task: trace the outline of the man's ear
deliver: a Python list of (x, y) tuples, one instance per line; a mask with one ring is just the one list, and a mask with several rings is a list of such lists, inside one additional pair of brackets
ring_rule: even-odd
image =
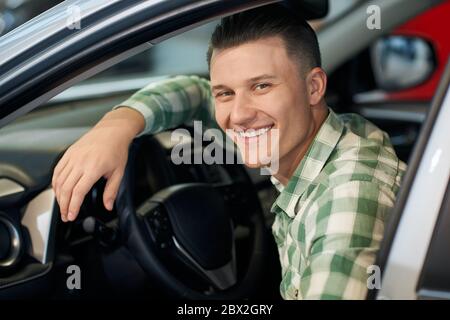
[(319, 103), (325, 95), (327, 83), (327, 76), (324, 70), (320, 67), (316, 67), (311, 70), (307, 76), (306, 81), (307, 79), (307, 85), (310, 105), (315, 105)]

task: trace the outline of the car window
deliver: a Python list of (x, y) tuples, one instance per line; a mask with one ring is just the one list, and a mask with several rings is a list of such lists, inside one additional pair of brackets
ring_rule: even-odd
[[(50, 120), (34, 121), (33, 128), (46, 127), (92, 125), (98, 120), (100, 115), (109, 110), (116, 104), (121, 102), (135, 92), (151, 82), (170, 76), (183, 74), (196, 75), (208, 78), (209, 74), (206, 59), (206, 54), (210, 37), (213, 30), (219, 19), (217, 19), (176, 36), (170, 38), (142, 52), (114, 65), (106, 70), (87, 79), (64, 91), (36, 109), (18, 118), (14, 122), (0, 130), (1, 133), (13, 128), (22, 129), (30, 126), (19, 123), (32, 119), (39, 118), (43, 115), (51, 114), (53, 108), (58, 108), (60, 112), (68, 111), (76, 113), (75, 108), (94, 106), (99, 112), (89, 121), (80, 119), (76, 116), (66, 119), (62, 122), (54, 122)], [(340, 14), (346, 6), (338, 6), (335, 12), (331, 14), (332, 17)]]
[(208, 71), (206, 60), (206, 54), (209, 39), (214, 27), (218, 21), (214, 21), (207, 24), (186, 32), (162, 42), (150, 49), (126, 60), (93, 77), (87, 81), (107, 80), (116, 77), (160, 76), (179, 74), (188, 74), (207, 75)]
[(172, 75), (186, 74), (204, 76), (208, 77), (208, 69), (206, 59), (206, 54), (211, 33), (218, 21), (216, 20), (166, 40), (103, 71), (90, 78), (75, 85), (60, 93), (49, 101), (17, 119), (5, 127), (0, 129), (0, 133), (12, 130), (40, 128), (70, 127), (91, 126), (95, 124), (103, 114), (110, 110), (115, 105), (123, 101), (135, 92), (150, 83)]

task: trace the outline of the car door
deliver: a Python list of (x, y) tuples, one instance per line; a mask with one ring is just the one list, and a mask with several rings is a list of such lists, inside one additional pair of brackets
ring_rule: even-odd
[(403, 185), (398, 195), (396, 204), (386, 227), (386, 231), (376, 264), (381, 272), (382, 280), (380, 290), (372, 290), (368, 293), (370, 298), (391, 299), (448, 298), (448, 260), (450, 256), (448, 248), (448, 186), (450, 174), (450, 149), (448, 145), (448, 138), (450, 131), (447, 120), (450, 116), (450, 62), (447, 67), (413, 152), (407, 173), (404, 179)]

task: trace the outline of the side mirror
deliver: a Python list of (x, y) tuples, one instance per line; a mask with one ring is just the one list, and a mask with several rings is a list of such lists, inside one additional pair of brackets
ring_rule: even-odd
[(375, 79), (378, 88), (387, 91), (391, 91), (409, 88), (420, 84), (428, 79), (436, 68), (436, 62), (434, 50), (430, 43), (422, 38), (392, 35), (377, 40), (371, 47), (371, 61)]

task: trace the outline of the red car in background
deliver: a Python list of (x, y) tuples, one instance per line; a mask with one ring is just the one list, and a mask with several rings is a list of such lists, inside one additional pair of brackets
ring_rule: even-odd
[[(369, 46), (349, 59), (337, 69), (327, 73), (329, 77), (327, 97), (327, 101), (337, 112), (348, 112), (349, 109), (366, 117), (389, 134), (397, 154), (403, 161), (408, 162), (415, 142), (430, 106), (450, 53), (450, 43), (443, 25), (450, 16), (450, 1), (443, 1), (433, 6), (377, 39)], [(350, 8), (349, 12), (356, 10), (360, 6), (367, 6), (366, 2), (356, 2), (354, 8)], [(383, 16), (381, 16), (381, 31), (383, 31)], [(337, 19), (346, 19), (344, 14)], [(318, 33), (322, 32), (322, 28), (318, 28)], [(327, 32), (325, 23), (324, 28)]]
[(434, 7), (422, 14), (404, 24), (393, 31), (392, 35), (411, 37), (418, 37), (424, 39), (430, 44), (433, 51), (435, 63), (434, 69), (429, 76), (417, 85), (394, 91), (387, 93), (387, 99), (392, 100), (419, 100), (430, 101), (435, 93), (439, 80), (440, 80), (450, 53), (450, 43), (446, 29), (443, 27), (442, 22), (450, 18), (450, 0)]

